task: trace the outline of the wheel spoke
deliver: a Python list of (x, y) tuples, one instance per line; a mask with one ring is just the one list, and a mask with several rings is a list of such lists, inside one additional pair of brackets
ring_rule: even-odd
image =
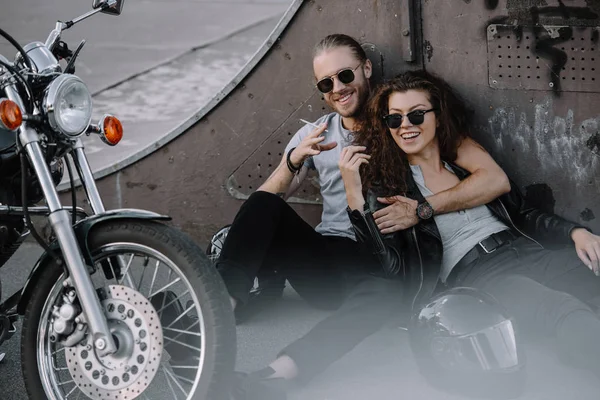
[(156, 292), (150, 295), (149, 298), (150, 298), (159, 293), (162, 292), (173, 285), (181, 281), (181, 278), (179, 276), (178, 278), (166, 285), (160, 289)]
[[(163, 310), (165, 306), (166, 296), (163, 296), (161, 308), (161, 311), (157, 313), (160, 315), (158, 316), (162, 318), (162, 310)], [(172, 273), (172, 271), (173, 270), (169, 269), (167, 279), (167, 281), (170, 281)], [(148, 299), (150, 299), (153, 297), (150, 295), (149, 294)]]
[[(187, 331), (193, 327), (201, 321), (197, 320), (194, 322), (183, 331)], [(183, 333), (179, 333), (172, 338), (172, 339), (176, 339), (180, 337)], [(172, 328), (166, 327), (162, 328), (165, 329), (170, 329)], [(202, 336), (200, 333), (199, 336)]]
[(203, 351), (201, 349), (185, 343), (174, 339), (167, 336), (164, 336), (164, 339), (176, 343), (180, 345), (197, 351), (199, 352)]
[[(144, 267), (142, 270), (141, 279), (140, 277), (139, 283), (137, 287), (137, 290), (139, 293), (142, 285), (146, 270), (147, 270), (147, 266), (145, 264)], [(157, 265), (160, 265), (160, 261), (158, 259), (157, 261)]]
[(65, 350), (65, 347), (61, 347), (60, 349), (53, 352), (52, 354), (53, 356), (59, 353), (60, 352)]
[(68, 398), (78, 387), (79, 386), (75, 385), (68, 394), (67, 393), (65, 397)]
[[(129, 272), (130, 267), (135, 256), (133, 252), (125, 268), (125, 272), (122, 272), (123, 275), (120, 282), (119, 280), (118, 283), (122, 285), (123, 279), (127, 279), (128, 286), (132, 287), (130, 288), (135, 288), (133, 280)], [(120, 264), (123, 264), (123, 258), (121, 258), (125, 256), (117, 256), (118, 259)]]
[(173, 395), (174, 399), (178, 399), (178, 397), (170, 381), (171, 377), (167, 374), (166, 370), (167, 371), (165, 367), (163, 365), (163, 371), (165, 375), (167, 383)]
[[(150, 288), (148, 293), (150, 294), (151, 293), (154, 286), (154, 285), (156, 278), (158, 270), (158, 264), (159, 266), (158, 262), (155, 266), (155, 268), (153, 276), (151, 283)], [(147, 297), (150, 298), (150, 296)]]
[(179, 382), (171, 372), (169, 372), (169, 370), (163, 366), (163, 368), (166, 374), (171, 377), (171, 378), (177, 386), (186, 397), (187, 399), (188, 394), (183, 388)]
[(194, 383), (194, 381), (187, 378), (181, 376), (174, 373), (173, 375), (179, 380), (189, 383), (191, 385), (195, 384)]
[[(177, 301), (182, 297), (189, 293), (189, 290), (186, 290), (186, 291), (176, 298), (168, 303), (169, 304), (163, 304), (162, 308), (159, 310), (157, 310), (157, 314), (158, 312), (161, 316), (163, 311), (163, 310), (173, 304)], [(166, 296), (165, 297), (166, 299)]]
[[(200, 333), (192, 332), (186, 330), (182, 330), (166, 327), (164, 329), (175, 332), (179, 332), (177, 333), (192, 335), (200, 337), (202, 336)], [(195, 323), (191, 326), (193, 326), (197, 323)]]
[(169, 328), (172, 326), (177, 322), (183, 318), (191, 309), (195, 308), (195, 304), (194, 304), (191, 306), (182, 313), (165, 328)]
[(172, 369), (198, 369), (198, 366), (190, 366), (176, 365), (172, 365), (172, 364), (170, 365)]
[(110, 257), (107, 261), (110, 267), (112, 274), (113, 278), (118, 282), (118, 278), (117, 274), (116, 274), (112, 263), (110, 259)]

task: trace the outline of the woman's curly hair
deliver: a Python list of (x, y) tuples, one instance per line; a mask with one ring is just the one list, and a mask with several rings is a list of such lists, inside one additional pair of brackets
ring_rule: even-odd
[(452, 162), (456, 159), (457, 149), (463, 139), (470, 136), (470, 112), (461, 97), (442, 79), (423, 70), (406, 72), (380, 85), (369, 100), (364, 117), (359, 121), (354, 136), (354, 144), (366, 146), (366, 151), (371, 157), (368, 165), (361, 166), (361, 175), (365, 192), (376, 187), (381, 195), (395, 195), (406, 191), (406, 174), (408, 170), (408, 161), (406, 155), (393, 139), (383, 118), (388, 112), (388, 104), (390, 96), (397, 92), (406, 92), (410, 90), (418, 90), (426, 92), (437, 117), (438, 125), (436, 132), (440, 149), (440, 155), (443, 160)]

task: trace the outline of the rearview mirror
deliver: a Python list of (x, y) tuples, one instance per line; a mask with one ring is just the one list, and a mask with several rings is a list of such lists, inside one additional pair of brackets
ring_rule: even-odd
[[(121, 14), (122, 10), (125, 0), (116, 0), (115, 4), (102, 10), (101, 12), (104, 13), (117, 16)], [(93, 0), (93, 8), (96, 9), (101, 7), (105, 4), (109, 2), (111, 0)]]

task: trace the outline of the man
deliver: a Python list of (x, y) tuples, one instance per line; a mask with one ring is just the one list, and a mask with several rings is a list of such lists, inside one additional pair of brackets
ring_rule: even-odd
[[(401, 283), (368, 275), (366, 266), (377, 261), (356, 244), (353, 230), (346, 211), (347, 201), (338, 165), (342, 149), (352, 143), (352, 132), (369, 95), (372, 66), (361, 46), (351, 37), (339, 33), (324, 38), (314, 49), (313, 67), (318, 89), (322, 92), (325, 100), (334, 112), (316, 120), (317, 130), (307, 126), (299, 130), (289, 143), (278, 167), (266, 181), (242, 206), (232, 225), (220, 256), (218, 266), (229, 292), (233, 308), (244, 307), (249, 300), (249, 291), (258, 272), (277, 270), (310, 305), (336, 310), (302, 338), (288, 346), (269, 367), (246, 376), (241, 376), (232, 392), (235, 399), (268, 399), (269, 387), (281, 381), (297, 378), (305, 380), (319, 373), (381, 327), (393, 311), (399, 309)], [(438, 214), (457, 210), (457, 204), (476, 206), (486, 203), (511, 189), (506, 175), (481, 147), (469, 139), (460, 146), (456, 162), (471, 173), (470, 177), (451, 189), (427, 198)], [(299, 186), (310, 168), (318, 172), (323, 205), (322, 222), (314, 229), (299, 217), (285, 201)]]

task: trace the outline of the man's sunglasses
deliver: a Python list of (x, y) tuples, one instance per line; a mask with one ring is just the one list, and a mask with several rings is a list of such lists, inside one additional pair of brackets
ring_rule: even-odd
[(333, 77), (337, 77), (340, 82), (344, 84), (348, 84), (354, 81), (355, 77), (354, 71), (362, 65), (362, 61), (355, 69), (350, 68), (342, 69), (335, 74), (328, 77), (323, 78), (317, 82), (316, 87), (317, 85), (318, 90), (324, 94), (326, 94), (332, 91), (334, 87), (334, 82)]
[[(406, 116), (412, 125), (419, 125), (424, 122), (425, 114), (437, 110), (434, 108), (427, 110), (417, 110), (407, 113)], [(393, 113), (395, 114), (390, 114), (383, 117), (386, 124), (390, 129), (396, 129), (400, 127), (402, 123), (404, 116), (398, 113)]]

